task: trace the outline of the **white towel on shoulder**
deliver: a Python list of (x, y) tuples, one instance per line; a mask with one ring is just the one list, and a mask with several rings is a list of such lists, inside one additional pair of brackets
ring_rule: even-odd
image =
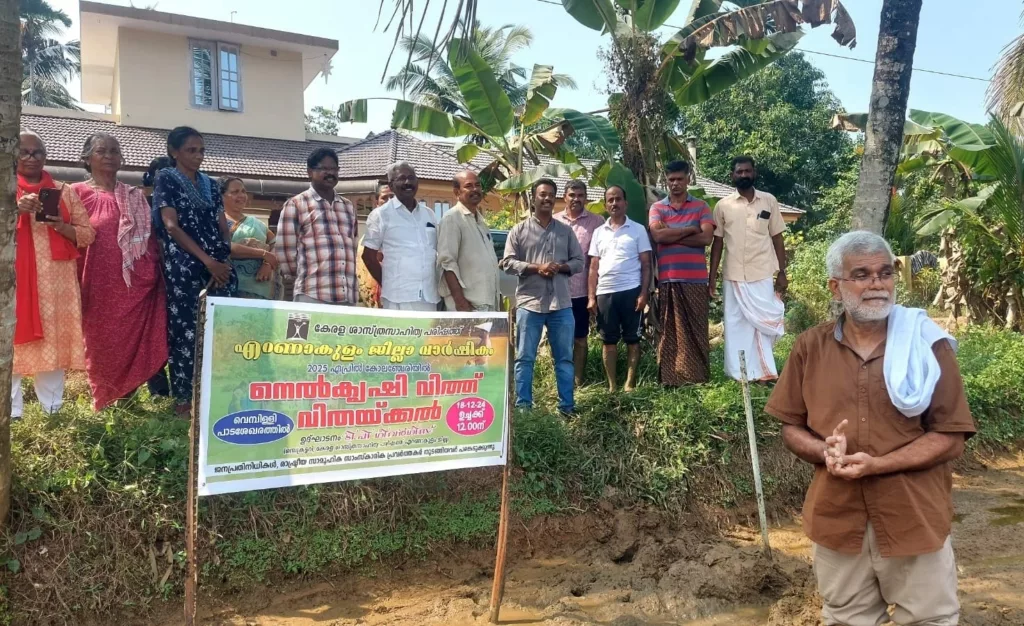
[(931, 319), (924, 310), (894, 305), (888, 319), (887, 339), (883, 364), (884, 379), (891, 400), (896, 408), (907, 417), (914, 417), (922, 414), (930, 406), (933, 393), (941, 374), (940, 367), (932, 349), (933, 344), (943, 339), (947, 340), (955, 351), (958, 346), (956, 340)]

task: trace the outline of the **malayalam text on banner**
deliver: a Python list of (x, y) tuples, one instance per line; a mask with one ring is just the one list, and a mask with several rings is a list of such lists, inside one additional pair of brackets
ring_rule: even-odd
[(504, 464), (506, 459), (509, 326), (505, 313), (424, 313), (252, 300), (208, 298), (201, 381), (199, 467), (199, 495), (207, 495), (288, 486)]

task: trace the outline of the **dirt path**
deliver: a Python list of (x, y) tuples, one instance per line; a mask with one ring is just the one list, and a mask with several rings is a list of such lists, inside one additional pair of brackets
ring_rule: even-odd
[[(527, 530), (517, 528), (501, 620), (505, 624), (648, 626), (674, 624), (697, 626), (812, 626), (818, 624), (819, 608), (809, 564), (810, 545), (795, 521), (771, 530), (775, 559), (770, 563), (759, 554), (758, 533), (740, 526), (711, 539), (692, 528), (670, 528), (632, 512), (607, 510), (605, 515), (541, 521)], [(478, 626), (486, 624), (493, 554), (489, 551), (476, 551), (361, 577), (351, 576), (280, 592), (264, 588), (236, 598), (202, 597), (201, 623), (208, 626), (272, 626), (425, 625)], [(993, 461), (956, 477), (954, 540), (960, 571), (962, 623), (968, 626), (1021, 626), (1024, 618), (1024, 456)], [(180, 624), (177, 613), (160, 624)]]

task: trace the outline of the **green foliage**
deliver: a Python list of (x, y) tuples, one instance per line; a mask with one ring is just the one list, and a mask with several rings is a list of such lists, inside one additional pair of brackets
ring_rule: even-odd
[[(932, 303), (941, 286), (941, 275), (938, 270), (931, 268), (923, 268), (917, 275), (913, 276), (912, 284), (909, 289), (902, 281), (897, 282), (896, 300), (905, 306), (929, 310), (933, 309)], [(941, 311), (935, 311), (934, 315), (941, 315)]]
[(856, 186), (856, 158), (851, 140), (845, 132), (831, 128), (831, 118), (840, 105), (834, 94), (828, 89), (823, 73), (812, 65), (801, 53), (793, 52), (746, 80), (731, 87), (700, 105), (683, 109), (683, 133), (698, 137), (698, 162), (701, 173), (714, 180), (729, 181), (731, 173), (730, 158), (740, 154), (752, 155), (757, 161), (760, 188), (774, 194), (783, 202), (807, 209), (814, 206), (812, 225), (818, 223), (834, 213), (839, 203), (829, 198), (837, 195), (836, 187), (842, 185), (851, 202)]
[[(14, 477), (12, 519), (0, 546), (4, 586), (0, 588), (0, 624), (50, 620), (75, 623), (78, 617), (68, 606), (109, 613), (127, 605), (143, 616), (154, 601), (180, 596), (188, 423), (173, 418), (169, 401), (151, 401), (143, 395), (95, 416), (83, 397), (54, 417), (43, 416), (33, 403), (22, 421), (13, 424)], [(586, 385), (577, 392), (578, 416), (569, 420), (556, 416), (552, 363), (543, 357), (537, 367), (538, 410), (514, 414), (512, 507), (519, 520), (589, 506), (598, 498), (613, 492), (624, 507), (641, 502), (678, 512), (697, 502), (732, 507), (752, 499), (740, 385), (724, 378), (721, 348), (712, 352), (712, 383), (678, 390), (659, 387), (653, 348), (642, 350), (638, 391), (610, 396), (601, 385)], [(203, 562), (202, 585), (247, 588), (256, 583), (335, 574), (402, 559), (419, 558), (452, 545), (491, 546), (497, 524), (499, 473), (492, 468), (234, 494), (201, 500), (199, 546)], [(981, 430), (969, 445), (1006, 446), (1023, 440), (1024, 337), (1011, 332), (974, 328), (960, 335), (959, 359), (969, 403)], [(779, 444), (779, 425), (762, 412), (771, 388), (752, 388), (767, 496), (776, 506), (796, 506), (809, 474)], [(798, 293), (813, 293), (801, 281), (819, 278), (811, 271), (825, 241), (798, 244), (791, 286)], [(164, 585), (154, 578), (146, 551), (155, 542), (171, 552), (175, 574)], [(32, 572), (47, 571), (47, 589), (59, 589), (66, 605), (57, 605), (33, 585)], [(587, 378), (601, 380), (600, 344), (592, 343)], [(781, 368), (795, 338), (790, 333), (777, 344), (776, 354)]]
[[(1024, 195), (1024, 141), (999, 121), (994, 119), (990, 128), (977, 128), (966, 124), (955, 136), (952, 129), (943, 128), (950, 136), (949, 159), (956, 163), (958, 170), (977, 173), (981, 164), (989, 175), (981, 187), (973, 182), (962, 195), (943, 203), (937, 203), (919, 217), (919, 233), (923, 235), (943, 234), (949, 266), (943, 304), (957, 313), (965, 307), (975, 321), (996, 323), (1016, 330), (1024, 329), (1024, 321), (1021, 317), (1024, 310), (1024, 213), (1021, 208)], [(953, 143), (954, 136), (959, 138), (959, 143)], [(992, 145), (984, 144), (991, 139)]]
[(14, 623), (14, 615), (10, 603), (6, 586), (0, 586), (0, 626), (9, 626)]
[(1024, 336), (1014, 332), (1000, 331), (989, 328), (974, 327), (959, 336), (958, 360), (964, 380), (967, 398), (979, 430), (976, 441), (987, 445), (1012, 444), (1024, 438), (1024, 388), (1020, 385), (1024, 377)]
[(824, 257), (832, 240), (819, 240), (800, 244), (790, 251), (792, 259), (787, 268), (787, 276), (790, 282), (788, 293), (786, 320), (787, 331), (796, 334), (828, 319), (832, 297), (827, 287), (828, 275)]
[(330, 110), (322, 106), (314, 106), (305, 117), (305, 128), (306, 132), (318, 134), (335, 135), (339, 135), (339, 126), (336, 112)]
[(785, 33), (777, 33), (760, 40), (743, 41), (734, 49), (713, 59), (700, 62), (686, 81), (674, 88), (673, 93), (676, 103), (681, 107), (685, 107), (705, 103), (717, 94), (730, 88), (755, 75), (789, 53), (799, 42), (803, 35), (802, 31)]
[(22, 21), (21, 42), (23, 75), (21, 87), (23, 104), (54, 108), (81, 109), (76, 100), (66, 88), (66, 84), (81, 74), (81, 46), (78, 40), (62, 43), (59, 39), (63, 36), (64, 30), (72, 26), (72, 19), (62, 10), (57, 10), (44, 0), (21, 0), (19, 13)]
[[(469, 115), (469, 111), (447, 58), (434, 48), (434, 40), (422, 33), (418, 38), (404, 37), (398, 46), (406, 53), (413, 53), (412, 65), (404, 65), (400, 71), (385, 81), (387, 91), (397, 92), (419, 103), (453, 114)], [(494, 73), (503, 90), (516, 107), (525, 102), (526, 88), (522, 82), (526, 77), (526, 70), (511, 61), (514, 54), (529, 47), (533, 41), (533, 36), (528, 27), (509, 24), (496, 28), (486, 27), (476, 24), (472, 34), (474, 46), (486, 63), (494, 69)], [(573, 84), (569, 77), (562, 76), (564, 86), (569, 87)]]
[[(496, 181), (501, 181), (497, 188), (522, 200), (522, 190), (540, 176), (578, 175), (585, 170), (578, 157), (565, 147), (566, 140), (575, 133), (580, 134), (608, 160), (617, 149), (619, 139), (607, 119), (569, 109), (549, 109), (560, 83), (568, 80), (553, 73), (552, 65), (535, 65), (530, 80), (521, 93), (509, 91), (508, 77), (499, 77), (497, 68), (479, 48), (479, 41), (453, 38), (446, 56), (449, 88), (457, 90), (460, 98), (458, 105), (447, 106), (434, 98), (422, 97), (417, 101), (376, 98), (396, 101), (391, 127), (443, 137), (465, 137), (465, 145), (456, 151), (460, 162), (467, 162), (475, 158), (486, 158), (488, 164), (480, 169), (486, 191), (495, 188)], [(339, 106), (337, 117), (339, 122), (367, 122), (369, 98), (346, 101)], [(556, 164), (541, 164), (540, 157), (545, 155), (555, 160)], [(431, 49), (428, 56), (441, 55)]]

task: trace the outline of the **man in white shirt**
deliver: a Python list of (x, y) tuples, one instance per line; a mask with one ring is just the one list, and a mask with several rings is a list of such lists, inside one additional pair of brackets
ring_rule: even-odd
[[(436, 311), (440, 299), (437, 289), (437, 227), (433, 211), (417, 201), (418, 179), (415, 170), (405, 161), (393, 164), (387, 171), (388, 183), (394, 197), (385, 204), (374, 209), (368, 218), (362, 259), (373, 278), (381, 285), (381, 304), (384, 309), (415, 311)], [(378, 252), (383, 253), (383, 262), (379, 259)]]
[(629, 392), (635, 388), (637, 367), (639, 359), (643, 312), (648, 302), (651, 275), (652, 251), (647, 229), (626, 216), (627, 203), (624, 190), (614, 184), (605, 190), (605, 206), (610, 218), (593, 233), (589, 251), (590, 267), (588, 288), (589, 294), (588, 309), (597, 314), (598, 327), (603, 341), (603, 361), (611, 393), (617, 390), (616, 376), (617, 346), (620, 338), (627, 344), (628, 368), (624, 391)]

